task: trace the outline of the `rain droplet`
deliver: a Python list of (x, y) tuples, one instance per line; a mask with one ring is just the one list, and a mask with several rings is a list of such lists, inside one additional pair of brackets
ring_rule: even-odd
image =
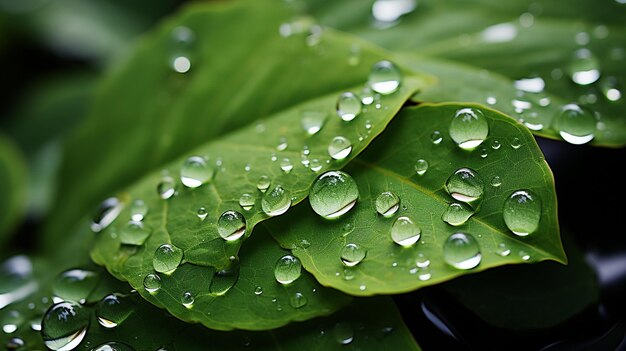
[(186, 293), (185, 291), (181, 297), (181, 304), (187, 308), (189, 309), (192, 308), (195, 301), (195, 299), (194, 295), (190, 292), (187, 291)]
[(511, 252), (511, 250), (503, 243), (499, 243), (495, 250), (495, 253), (500, 256), (504, 257), (508, 256)]
[(99, 280), (98, 274), (92, 271), (80, 269), (72, 269), (60, 273), (55, 279), (52, 284), (52, 293), (62, 299), (83, 303), (95, 288), (98, 284)]
[(79, 345), (85, 336), (90, 320), (90, 314), (79, 305), (68, 301), (64, 301), (50, 307), (43, 316), (41, 333), (46, 347), (52, 350), (73, 350)]
[(496, 150), (500, 149), (501, 145), (500, 141), (499, 141), (495, 139), (494, 139), (491, 144), (492, 149)]
[(588, 85), (597, 81), (600, 76), (599, 61), (587, 48), (583, 48), (576, 51), (573, 59), (568, 68), (569, 75), (573, 82), (580, 85)]
[(218, 232), (223, 239), (227, 241), (232, 241), (237, 240), (242, 237), (245, 233), (246, 229), (246, 221), (244, 217), (241, 213), (234, 211), (230, 210), (224, 212), (220, 217), (217, 224), (218, 228)]
[(530, 259), (530, 255), (526, 252), (522, 250), (521, 249), (518, 253), (519, 257), (524, 261), (528, 261)]
[(203, 207), (200, 207), (197, 211), (197, 215), (200, 220), (203, 221), (204, 221), (208, 214), (207, 210)]
[(371, 89), (380, 94), (386, 95), (391, 94), (398, 90), (402, 80), (401, 74), (398, 68), (390, 61), (383, 60), (378, 62), (373, 65), (368, 79), (368, 84), (371, 88)]
[(350, 92), (343, 92), (339, 97), (337, 101), (336, 107), (337, 115), (344, 121), (351, 121), (361, 113), (362, 109), (362, 105), (361, 101), (354, 93)]
[(539, 197), (529, 190), (519, 190), (513, 193), (505, 201), (503, 208), (503, 217), (506, 225), (513, 233), (519, 236), (526, 236), (536, 231), (540, 223), (542, 208)]
[(261, 286), (257, 286), (254, 291), (255, 296), (256, 295), (260, 295), (263, 294), (263, 290)]
[(230, 264), (225, 268), (217, 271), (214, 275), (210, 285), (209, 290), (213, 295), (220, 296), (226, 294), (237, 282), (239, 278), (240, 272), (240, 264), (239, 260), (235, 258), (234, 260), (231, 260)]
[(323, 127), (328, 117), (328, 112), (324, 111), (318, 111), (308, 110), (302, 112), (301, 117), (301, 123), (302, 127), (309, 135), (313, 135), (320, 131)]
[[(118, 342), (109, 342), (102, 344), (97, 347), (91, 351), (135, 351), (135, 349), (130, 346), (127, 346), (129, 345)], [(167, 351), (167, 349), (161, 348), (160, 348), (156, 350), (159, 351)]]
[(497, 98), (493, 96), (490, 96), (486, 98), (486, 103), (490, 105), (495, 105), (497, 102)]
[(117, 218), (119, 214), (122, 210), (124, 206), (116, 197), (106, 198), (99, 206), (94, 216), (90, 227), (93, 232), (100, 232), (113, 222)]
[(297, 292), (291, 296), (290, 299), (290, 304), (293, 308), (298, 309), (306, 305), (308, 301), (306, 297), (301, 293)]
[(461, 168), (451, 175), (446, 182), (446, 188), (449, 193), (454, 199), (467, 203), (474, 202), (482, 197), (484, 190), (484, 184), (476, 172), (468, 168)]
[(457, 111), (451, 122), (449, 129), (450, 136), (459, 147), (466, 150), (472, 150), (482, 143), (486, 138), (488, 134), (489, 128), (487, 120), (480, 110), (472, 108), (465, 108)]
[(490, 184), (494, 187), (498, 187), (502, 184), (501, 177), (499, 176), (494, 176), (491, 181)]
[(243, 193), (239, 200), (239, 203), (243, 210), (247, 211), (251, 210), (255, 203), (255, 199), (254, 199), (253, 195), (247, 193)]
[(262, 199), (261, 206), (264, 213), (269, 216), (276, 216), (280, 215), (284, 213), (288, 210), (292, 203), (291, 196), (290, 192), (282, 187), (281, 185), (277, 185), (270, 191), (265, 194)]
[(276, 280), (280, 283), (285, 285), (293, 282), (300, 277), (301, 273), (301, 264), (299, 259), (291, 255), (285, 255), (278, 260), (276, 264), (274, 269), (274, 273)]
[(439, 131), (433, 131), (430, 136), (432, 143), (436, 145), (441, 143), (443, 138), (441, 132)]
[(416, 265), (419, 268), (424, 268), (430, 266), (430, 259), (422, 253), (420, 253), (417, 255), (416, 262), (415, 261)]
[(360, 263), (366, 256), (367, 250), (356, 244), (352, 243), (347, 243), (342, 249), (340, 254), (342, 263), (348, 267), (352, 267)]
[(596, 129), (596, 121), (592, 112), (575, 104), (566, 104), (557, 115), (554, 121), (554, 127), (558, 130), (561, 137), (566, 141), (574, 145), (584, 144), (592, 140)]
[(134, 201), (133, 202), (130, 208), (131, 220), (134, 221), (142, 221), (145, 217), (145, 216), (148, 212), (148, 207), (143, 200), (138, 199)]
[(183, 251), (179, 248), (171, 244), (161, 244), (155, 251), (153, 258), (153, 267), (155, 271), (169, 275), (173, 273), (177, 269), (181, 262), (183, 257)]
[(322, 165), (318, 159), (312, 159), (310, 163), (310, 168), (313, 172), (317, 172), (321, 170), (322, 166)]
[(351, 325), (347, 322), (338, 322), (333, 329), (333, 335), (335, 339), (339, 344), (344, 345), (350, 344), (354, 338), (354, 331)]
[(113, 328), (124, 322), (129, 317), (133, 311), (132, 305), (128, 300), (128, 298), (120, 294), (115, 293), (106, 296), (99, 301), (96, 307), (96, 314), (99, 324), (106, 328)]
[(423, 159), (418, 159), (415, 164), (415, 170), (418, 175), (422, 175), (426, 173), (428, 169), (429, 165), (427, 161)]
[(134, 245), (142, 245), (152, 232), (151, 227), (143, 224), (143, 222), (130, 221), (120, 230), (120, 240), (123, 244)]
[(316, 213), (324, 218), (329, 219), (337, 218), (346, 213), (353, 208), (358, 199), (359, 193), (356, 183), (350, 175), (341, 171), (329, 171), (320, 175), (314, 182), (310, 190), (309, 196), (309, 200), (311, 207)]
[(342, 160), (346, 158), (351, 153), (352, 149), (352, 143), (346, 138), (342, 136), (338, 136), (333, 138), (328, 147), (328, 152), (331, 157), (336, 160)]
[(394, 242), (399, 245), (406, 247), (412, 246), (414, 244), (418, 241), (421, 235), (421, 229), (409, 218), (405, 216), (396, 219), (391, 228), (391, 236)]
[(443, 246), (443, 250), (444, 260), (450, 265), (458, 269), (471, 269), (477, 266), (481, 260), (480, 248), (478, 243), (471, 234), (456, 233), (447, 238)]
[(160, 278), (157, 274), (151, 273), (147, 275), (146, 275), (143, 281), (144, 288), (147, 292), (151, 293), (155, 293), (158, 292), (161, 287), (161, 280)]
[(513, 149), (517, 149), (521, 147), (521, 140), (519, 138), (515, 137), (511, 140), (511, 142), (510, 144)]
[(377, 198), (375, 203), (376, 209), (378, 213), (385, 217), (390, 217), (394, 215), (398, 211), (400, 204), (400, 200), (398, 196), (391, 192), (382, 192)]
[(159, 195), (162, 199), (168, 199), (172, 197), (175, 193), (175, 184), (174, 179), (168, 176), (164, 176), (157, 185), (157, 191)]
[(180, 171), (180, 181), (187, 187), (192, 188), (196, 188), (211, 180), (215, 171), (213, 167), (209, 166), (204, 158), (199, 156), (191, 156), (183, 164)]
[(293, 168), (293, 165), (290, 159), (289, 158), (285, 158), (280, 162), (280, 166), (281, 170), (285, 173), (290, 173)]
[(261, 176), (258, 181), (257, 183), (257, 187), (261, 192), (265, 192), (269, 187), (271, 183), (271, 181), (269, 177), (265, 176)]
[(465, 224), (470, 217), (475, 213), (464, 205), (459, 203), (451, 203), (444, 212), (442, 216), (442, 220), (447, 223), (453, 226), (459, 226)]
[(485, 158), (488, 157), (488, 153), (486, 149), (484, 148), (482, 148), (480, 152), (480, 156), (481, 158)]

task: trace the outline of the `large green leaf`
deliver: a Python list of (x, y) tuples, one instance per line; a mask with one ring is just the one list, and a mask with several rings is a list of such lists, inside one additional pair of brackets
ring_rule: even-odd
[[(532, 135), (521, 124), (495, 111), (476, 105), (460, 104), (424, 104), (403, 110), (386, 131), (365, 152), (344, 169), (353, 176), (360, 190), (359, 203), (340, 220), (329, 221), (316, 216), (307, 204), (300, 205), (286, 216), (267, 222), (273, 237), (302, 260), (303, 266), (315, 276), (322, 285), (333, 287), (354, 295), (365, 295), (398, 293), (448, 280), (457, 276), (511, 263), (535, 262), (548, 259), (564, 263), (566, 259), (560, 242), (556, 208), (556, 199), (552, 175)], [(449, 225), (441, 218), (450, 203), (457, 203), (446, 190), (446, 180), (461, 167), (474, 170), (484, 185), (484, 196), (476, 212), (466, 223), (456, 227)], [(540, 222), (536, 231), (525, 237), (514, 235), (506, 226), (503, 217), (503, 204), (512, 193), (521, 189), (529, 189), (542, 204)], [(489, 124), (489, 134), (483, 144), (469, 152), (458, 147), (450, 138), (449, 126), (457, 110), (469, 107), (482, 111)], [(483, 257), (480, 264), (472, 270), (456, 269), (445, 262), (442, 247), (450, 235), (458, 232), (471, 234), (478, 243)], [(399, 216), (409, 217), (421, 230), (421, 237), (417, 243), (408, 248), (395, 244), (390, 235), (391, 226)], [(375, 203), (378, 195), (389, 190), (400, 198), (401, 209), (390, 219), (377, 214)], [(340, 257), (343, 247), (351, 242), (367, 250), (365, 260), (353, 267), (345, 267)], [(418, 159), (426, 160), (430, 166), (422, 176), (416, 173), (415, 166)], [(439, 131), (443, 140), (434, 144), (430, 134)], [(297, 244), (302, 240), (310, 241), (310, 245), (303, 247)], [(506, 255), (496, 254), (508, 250)]]
[(26, 176), (27, 172), (24, 159), (21, 153), (13, 143), (7, 138), (0, 134), (0, 194), (3, 194), (0, 198), (0, 244), (3, 244), (8, 238), (14, 226), (19, 220), (25, 209), (26, 195)]

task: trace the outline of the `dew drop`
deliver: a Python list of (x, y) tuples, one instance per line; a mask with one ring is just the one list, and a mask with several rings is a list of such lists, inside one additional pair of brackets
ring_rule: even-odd
[(187, 291), (186, 293), (185, 291), (181, 297), (181, 304), (187, 308), (189, 309), (192, 308), (195, 301), (195, 299), (194, 295), (190, 292)]
[(231, 260), (230, 264), (225, 268), (217, 271), (214, 275), (209, 288), (210, 293), (217, 296), (221, 296), (227, 293), (237, 282), (239, 278), (240, 272), (240, 264), (239, 260), (235, 258), (234, 260)]
[(269, 187), (271, 183), (271, 181), (269, 177), (265, 176), (261, 176), (258, 181), (257, 184), (257, 188), (262, 192), (266, 192), (266, 191)]
[(328, 112), (322, 111), (306, 110), (301, 113), (301, 123), (302, 127), (309, 135), (313, 135), (319, 132), (323, 127), (328, 117)]
[(346, 266), (352, 267), (360, 263), (366, 256), (367, 250), (356, 244), (352, 243), (347, 243), (342, 249), (340, 255), (342, 263)]
[(115, 293), (106, 296), (99, 301), (96, 307), (96, 314), (99, 324), (106, 328), (113, 328), (124, 322), (129, 317), (133, 311), (133, 308), (128, 298), (120, 294)]
[(337, 115), (344, 121), (351, 121), (361, 113), (362, 109), (362, 105), (361, 101), (354, 93), (350, 92), (343, 92), (339, 97), (337, 101), (336, 107)]
[(426, 173), (429, 167), (429, 165), (427, 161), (423, 159), (418, 159), (416, 162), (414, 167), (417, 174), (421, 176), (422, 175)]
[(318, 159), (314, 159), (310, 161), (310, 167), (311, 171), (316, 172), (320, 171), (322, 167), (322, 165)]
[(284, 213), (288, 210), (292, 203), (291, 196), (290, 192), (282, 187), (281, 185), (277, 185), (270, 191), (265, 194), (262, 199), (261, 206), (264, 213), (269, 216), (276, 216), (280, 215)]
[(237, 240), (242, 237), (245, 233), (246, 229), (246, 221), (244, 217), (241, 213), (234, 211), (230, 210), (225, 212), (219, 217), (217, 225), (218, 232), (223, 239), (227, 241), (233, 241)]
[(420, 253), (417, 255), (416, 262), (415, 261), (416, 265), (419, 268), (424, 268), (430, 266), (430, 260), (427, 256), (422, 253)]
[(526, 236), (536, 231), (540, 223), (542, 209), (539, 197), (529, 190), (518, 190), (509, 196), (505, 201), (503, 208), (503, 217), (506, 225), (513, 233), (519, 236)]
[(461, 168), (456, 171), (450, 176), (446, 182), (446, 188), (448, 192), (454, 199), (467, 203), (474, 202), (482, 197), (484, 190), (484, 184), (476, 172), (468, 168)]
[(280, 137), (278, 140), (277, 149), (278, 151), (282, 151), (286, 150), (288, 146), (288, 142), (286, 137)]
[(131, 245), (142, 245), (152, 232), (152, 228), (142, 223), (144, 222), (130, 221), (126, 225), (121, 228), (120, 235), (120, 239), (121, 243)]
[(213, 176), (215, 171), (213, 167), (209, 166), (204, 158), (199, 156), (191, 156), (183, 164), (180, 171), (180, 181), (187, 187), (192, 188), (196, 188), (210, 181)]
[(255, 199), (252, 194), (245, 193), (243, 194), (242, 194), (239, 200), (239, 205), (241, 206), (243, 210), (248, 211), (252, 209), (255, 203)]
[(2, 331), (7, 334), (13, 333), (21, 326), (24, 321), (24, 317), (19, 311), (13, 310), (2, 316), (2, 320), (0, 320), (0, 324), (2, 325)]
[[(92, 350), (93, 351), (135, 351), (135, 349), (130, 346), (129, 345), (118, 342), (108, 342), (103, 344), (102, 344)], [(168, 351), (164, 348), (160, 348), (156, 350), (159, 351)]]
[(572, 60), (568, 68), (568, 72), (573, 82), (580, 85), (588, 85), (597, 81), (600, 76), (600, 67), (598, 59), (586, 48), (583, 48), (576, 51)]
[(450, 136), (459, 147), (466, 150), (472, 150), (482, 143), (487, 137), (489, 130), (488, 123), (481, 110), (470, 108), (464, 108), (457, 111), (451, 122), (449, 129)]
[(286, 173), (290, 173), (293, 168), (293, 164), (289, 158), (284, 158), (280, 163), (280, 167), (283, 172)]
[(526, 78), (520, 79), (514, 82), (514, 87), (519, 90), (532, 93), (539, 93), (543, 91), (545, 86), (545, 81), (540, 77), (535, 77), (531, 78)]
[(502, 243), (499, 243), (495, 250), (495, 253), (500, 256), (505, 257), (509, 255), (510, 255), (511, 251), (506, 244)]
[(526, 252), (522, 250), (521, 249), (518, 253), (519, 257), (524, 261), (528, 261), (530, 259), (530, 255)]
[(442, 135), (440, 131), (433, 131), (430, 136), (431, 140), (432, 143), (436, 145), (440, 144), (441, 143), (443, 139)]
[(499, 187), (502, 183), (501, 177), (499, 176), (494, 176), (490, 182), (491, 186), (495, 187)]
[(558, 130), (561, 137), (566, 141), (572, 144), (578, 145), (587, 143), (593, 139), (596, 128), (596, 121), (591, 111), (575, 104), (567, 104), (558, 113), (554, 121), (554, 127)]
[(345, 322), (338, 322), (333, 329), (333, 334), (335, 341), (341, 345), (347, 345), (351, 343), (354, 338), (354, 331), (352, 327), (349, 323)]
[(309, 196), (309, 200), (311, 207), (316, 213), (324, 218), (329, 219), (337, 218), (346, 213), (353, 208), (358, 199), (359, 191), (355, 181), (349, 174), (341, 171), (329, 171), (320, 175), (314, 182), (310, 190)]
[(146, 275), (143, 281), (144, 289), (148, 292), (153, 294), (159, 291), (161, 287), (161, 280), (160, 278), (157, 274), (151, 273), (147, 275)]
[(164, 176), (159, 182), (157, 185), (157, 192), (162, 199), (168, 199), (172, 197), (175, 193), (175, 184), (174, 179), (168, 176)]
[(130, 212), (131, 220), (134, 221), (142, 221), (145, 217), (145, 216), (148, 212), (148, 207), (143, 200), (138, 199), (138, 200), (133, 201), (133, 202), (130, 208)]
[(451, 203), (444, 212), (442, 216), (442, 220), (450, 225), (455, 226), (459, 226), (465, 224), (470, 217), (475, 213), (465, 205), (458, 203)]
[(493, 150), (497, 150), (500, 149), (501, 145), (500, 141), (499, 141), (495, 139), (494, 139), (491, 144), (491, 146)]
[(299, 259), (291, 255), (285, 255), (278, 260), (275, 266), (274, 271), (275, 279), (280, 283), (284, 285), (289, 284), (293, 282), (300, 277), (301, 273), (301, 264)]
[(418, 279), (421, 281), (426, 281), (430, 280), (432, 276), (431, 269), (431, 268), (427, 266), (428, 267), (420, 268), (418, 270)]
[(600, 84), (601, 90), (605, 97), (608, 101), (615, 102), (619, 101), (622, 97), (622, 93), (618, 85), (617, 79), (614, 77), (608, 77), (601, 80)]
[(197, 217), (202, 221), (204, 221), (208, 215), (206, 208), (202, 207), (200, 207), (197, 211)]
[(383, 60), (378, 62), (373, 65), (368, 78), (368, 84), (372, 90), (380, 94), (386, 95), (391, 94), (398, 90), (402, 80), (401, 74), (398, 68), (390, 61)]
[(398, 196), (391, 192), (386, 191), (380, 194), (377, 198), (375, 204), (377, 212), (384, 217), (390, 217), (394, 215), (398, 211), (400, 204), (400, 200)]
[(52, 284), (52, 291), (54, 295), (62, 299), (84, 303), (87, 298), (98, 284), (99, 280), (98, 274), (92, 271), (80, 269), (72, 269), (60, 273), (55, 279)]
[(481, 260), (480, 248), (478, 243), (471, 234), (456, 233), (447, 238), (443, 246), (443, 252), (444, 260), (450, 265), (458, 269), (471, 269), (477, 266)]
[(396, 219), (392, 225), (391, 230), (391, 237), (394, 242), (399, 245), (406, 247), (412, 246), (414, 244), (418, 241), (421, 235), (421, 230), (409, 217), (403, 216)]
[(521, 140), (519, 138), (515, 137), (511, 140), (511, 142), (510, 144), (513, 149), (517, 149), (521, 147)]
[(338, 136), (333, 138), (328, 147), (328, 152), (331, 157), (336, 160), (342, 160), (346, 158), (351, 153), (352, 149), (352, 143), (346, 138), (342, 136)]
[(177, 269), (181, 262), (183, 257), (183, 251), (179, 248), (172, 244), (161, 244), (155, 251), (153, 258), (153, 267), (155, 271), (169, 275), (173, 273)]
[(263, 290), (261, 286), (257, 286), (254, 291), (254, 294), (258, 296), (259, 295), (263, 294)]
[(106, 199), (99, 205), (97, 210), (94, 216), (90, 227), (93, 232), (100, 232), (113, 222), (118, 216), (122, 210), (124, 206), (116, 197), (111, 197)]
[(68, 301), (64, 301), (51, 306), (45, 313), (42, 320), (42, 330), (41, 332), (45, 346), (52, 350), (73, 350), (79, 345), (85, 336), (90, 320), (90, 316), (89, 312), (79, 305)]
[(297, 309), (301, 308), (307, 304), (308, 300), (302, 293), (298, 292), (297, 292), (290, 297), (290, 304), (293, 308)]
[(497, 102), (497, 98), (493, 96), (490, 96), (486, 98), (486, 103), (490, 105), (495, 105)]

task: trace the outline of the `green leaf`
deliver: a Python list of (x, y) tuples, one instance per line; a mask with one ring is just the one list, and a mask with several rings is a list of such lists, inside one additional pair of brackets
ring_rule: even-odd
[[(286, 216), (267, 222), (273, 236), (284, 248), (290, 248), (321, 284), (355, 295), (391, 294), (408, 291), (449, 280), (457, 276), (511, 263), (535, 262), (548, 259), (564, 263), (566, 259), (560, 242), (556, 208), (556, 199), (552, 175), (532, 135), (517, 122), (497, 112), (481, 106), (468, 104), (424, 104), (403, 110), (386, 131), (365, 152), (346, 167), (345, 171), (353, 176), (360, 190), (358, 204), (340, 220), (328, 221), (314, 215), (307, 204), (300, 205)], [(442, 215), (450, 203), (459, 202), (453, 199), (446, 190), (445, 183), (452, 174), (462, 168), (472, 168), (484, 184), (483, 198), (475, 213), (466, 223), (456, 228), (442, 221)], [(535, 232), (525, 237), (514, 235), (507, 227), (503, 219), (503, 204), (512, 193), (521, 189), (529, 189), (541, 200), (542, 208), (539, 226)], [(449, 126), (457, 110), (469, 107), (481, 110), (489, 123), (489, 135), (481, 145), (471, 152), (459, 148), (449, 137)], [(479, 244), (483, 258), (475, 269), (455, 269), (444, 260), (442, 247), (450, 235), (458, 232), (467, 233), (473, 236)], [(408, 216), (421, 230), (421, 239), (411, 247), (405, 248), (393, 242), (390, 235), (392, 225), (398, 216)], [(400, 198), (400, 210), (391, 218), (385, 218), (377, 213), (375, 202), (378, 195), (389, 190)], [(357, 244), (367, 250), (366, 259), (352, 268), (343, 266), (340, 257), (342, 248), (349, 243)], [(429, 162), (428, 170), (422, 175), (416, 174), (415, 165), (420, 158)], [(436, 131), (440, 132), (443, 139), (439, 144), (432, 143), (431, 134)], [(511, 252), (505, 256), (496, 254), (501, 243)], [(302, 239), (310, 241), (310, 246), (304, 248), (296, 246)], [(491, 183), (496, 175), (502, 184), (494, 187)], [(424, 267), (426, 259), (431, 263), (425, 268), (417, 267), (417, 263)]]
[(0, 134), (0, 194), (3, 194), (0, 198), (0, 244), (3, 244), (9, 237), (14, 227), (20, 219), (25, 209), (26, 191), (26, 179), (27, 171), (24, 159), (19, 149), (14, 145), (12, 141)]

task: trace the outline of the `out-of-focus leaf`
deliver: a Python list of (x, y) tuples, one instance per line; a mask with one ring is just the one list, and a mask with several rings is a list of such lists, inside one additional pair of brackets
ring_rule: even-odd
[(23, 157), (20, 151), (13, 142), (0, 133), (0, 195), (0, 235), (0, 244), (3, 244), (10, 236), (14, 227), (20, 219), (25, 209), (26, 199), (26, 181), (27, 171)]

